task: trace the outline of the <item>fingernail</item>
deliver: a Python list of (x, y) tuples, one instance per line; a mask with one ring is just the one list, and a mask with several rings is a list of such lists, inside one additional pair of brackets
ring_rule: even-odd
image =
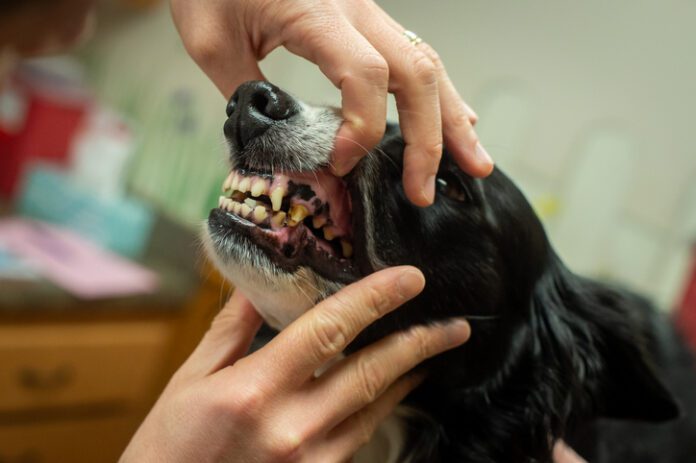
[(479, 160), (487, 164), (493, 164), (493, 161), (491, 157), (483, 147), (480, 142), (476, 144), (475, 152), (476, 156), (480, 159)]
[(435, 183), (436, 175), (431, 175), (433, 176), (429, 176), (423, 186), (422, 192), (422, 196), (424, 200), (428, 205), (432, 204), (434, 200), (435, 190)]
[(452, 347), (458, 346), (466, 342), (470, 338), (471, 330), (469, 323), (464, 319), (459, 318), (448, 322), (443, 326), (448, 337), (448, 345)]
[(419, 293), (423, 289), (425, 282), (423, 275), (419, 272), (412, 270), (408, 270), (401, 274), (397, 283), (397, 290), (402, 299), (409, 299)]

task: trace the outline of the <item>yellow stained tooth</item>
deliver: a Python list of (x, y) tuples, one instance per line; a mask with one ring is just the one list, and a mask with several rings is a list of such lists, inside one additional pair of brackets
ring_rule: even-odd
[(246, 192), (249, 190), (251, 183), (251, 179), (247, 177), (243, 177), (240, 181), (237, 188), (239, 191)]
[(265, 181), (261, 179), (257, 179), (253, 184), (251, 187), (251, 195), (257, 197), (263, 195), (266, 191), (266, 183)]
[(239, 177), (237, 173), (232, 173), (234, 174), (231, 174), (230, 188), (233, 190), (237, 190), (238, 188), (239, 181)]
[(257, 205), (257, 201), (253, 199), (249, 198), (245, 198), (243, 202), (247, 205), (253, 210)]
[(292, 206), (289, 212), (289, 215), (293, 221), (300, 222), (306, 218), (309, 214), (308, 210), (305, 206), (300, 204), (297, 204)]
[(283, 226), (285, 221), (286, 215), (286, 213), (282, 211), (276, 213), (272, 216), (271, 221), (272, 225), (276, 228), (279, 228)]
[(240, 212), (242, 204), (238, 202), (234, 201), (231, 201), (231, 207), (233, 212), (238, 215), (240, 214)]
[(336, 237), (334, 229), (331, 227), (324, 227), (323, 230), (324, 236), (326, 240), (330, 241), (334, 239)]
[(225, 192), (229, 191), (231, 187), (232, 177), (232, 175), (234, 174), (230, 173), (225, 180), (223, 184), (222, 191)]
[(349, 258), (352, 256), (353, 252), (353, 248), (351, 243), (346, 240), (341, 240), (342, 251), (344, 256), (344, 257)]
[(285, 193), (284, 189), (279, 186), (272, 191), (270, 196), (272, 204), (272, 209), (275, 211), (279, 211), (281, 207), (283, 198)]
[(256, 206), (253, 211), (253, 216), (254, 220), (258, 222), (262, 222), (264, 220), (268, 217), (268, 214), (265, 207), (263, 206)]
[(239, 214), (243, 217), (248, 217), (252, 210), (247, 204), (242, 204), (240, 208), (240, 212)]
[(219, 196), (218, 205), (218, 207), (223, 207), (223, 203), (224, 204), (226, 199), (228, 199), (224, 196)]
[(324, 216), (314, 216), (312, 220), (314, 229), (319, 229), (324, 226), (327, 222), (327, 218)]
[(232, 205), (233, 203), (231, 199), (226, 198), (224, 202), (224, 208), (229, 211), (231, 211), (233, 210)]

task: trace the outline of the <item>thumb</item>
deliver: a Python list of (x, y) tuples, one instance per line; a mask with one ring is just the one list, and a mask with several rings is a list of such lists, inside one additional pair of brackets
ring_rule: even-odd
[(211, 374), (233, 363), (246, 354), (255, 336), (263, 321), (250, 302), (239, 290), (235, 290), (231, 298), (215, 318), (199, 344), (181, 369), (186, 371), (186, 376), (204, 377)]

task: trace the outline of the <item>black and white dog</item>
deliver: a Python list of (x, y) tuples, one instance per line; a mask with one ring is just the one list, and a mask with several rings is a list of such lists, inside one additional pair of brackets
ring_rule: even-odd
[(553, 443), (561, 437), (592, 462), (696, 462), (696, 382), (692, 360), (666, 319), (637, 295), (571, 274), (554, 252), (535, 213), (516, 186), (498, 168), (487, 179), (473, 179), (460, 171), (445, 151), (438, 173), (436, 201), (430, 208), (416, 208), (406, 198), (401, 185), (403, 140), (396, 125), (389, 125), (381, 143), (343, 180), (329, 174), (327, 168), (340, 118), (336, 109), (307, 106), (269, 83), (251, 81), (241, 86), (228, 104), (225, 131), (229, 144), (232, 170), (223, 187), (225, 194), (209, 216), (205, 240), (207, 249), (223, 273), (248, 296), (269, 324), (279, 330), (340, 287), (386, 266), (411, 263), (426, 274), (426, 289), (414, 300), (370, 326), (350, 347), (354, 351), (392, 332), (414, 325), (463, 316), (470, 318), (473, 333), (468, 344), (428, 361), (428, 379), (404, 401), (397, 446), (388, 461), (491, 463), (550, 462)]

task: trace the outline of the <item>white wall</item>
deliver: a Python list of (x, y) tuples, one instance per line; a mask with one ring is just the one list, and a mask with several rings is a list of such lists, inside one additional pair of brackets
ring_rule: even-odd
[[(379, 3), (403, 25), (415, 31), (439, 51), (456, 86), (481, 117), (479, 132), (487, 149), (502, 167), (522, 186), (544, 218), (554, 244), (573, 269), (583, 273), (618, 279), (657, 298), (665, 308), (671, 305), (681, 288), (692, 242), (696, 239), (696, 146), (691, 128), (696, 100), (696, 61), (694, 57), (696, 3), (688, 0), (642, 1), (556, 1), (494, 2), (481, 0), (447, 1), (384, 0)], [(143, 146), (132, 174), (133, 187), (191, 224), (200, 219), (214, 192), (206, 189), (221, 179), (221, 128), (225, 104), (214, 88), (186, 57), (164, 8), (148, 16), (106, 25), (86, 56), (100, 92), (141, 122)], [(308, 101), (338, 104), (339, 94), (313, 66), (279, 50), (261, 64), (270, 80)]]

